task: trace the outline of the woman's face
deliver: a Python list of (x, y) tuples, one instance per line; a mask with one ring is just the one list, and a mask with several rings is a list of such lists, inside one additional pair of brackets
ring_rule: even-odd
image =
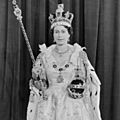
[(63, 26), (56, 26), (54, 29), (53, 35), (54, 39), (54, 42), (55, 40), (56, 44), (61, 45), (67, 44), (68, 40), (69, 40), (70, 34), (68, 32), (67, 28), (66, 28)]

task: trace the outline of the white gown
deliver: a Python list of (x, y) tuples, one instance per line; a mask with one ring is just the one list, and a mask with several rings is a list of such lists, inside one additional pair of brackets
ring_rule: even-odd
[[(43, 76), (47, 79), (49, 83), (49, 87), (45, 90), (45, 95), (47, 95), (47, 99), (44, 100), (40, 95), (38, 89), (32, 85), (30, 85), (30, 89), (31, 89), (30, 95), (27, 112), (27, 120), (101, 120), (101, 118), (99, 108), (99, 104), (100, 86), (100, 82), (98, 78), (85, 53), (82, 48), (77, 44), (72, 45), (74, 46), (70, 45), (72, 52), (72, 53), (68, 63), (68, 61), (62, 66), (57, 65), (57, 62), (52, 54), (52, 50), (54, 49), (55, 45), (50, 46), (49, 48), (45, 48), (45, 45), (41, 46), (42, 51), (42, 55), (38, 55), (35, 65), (32, 69), (38, 69), (39, 73), (43, 78)], [(87, 77), (87, 81), (86, 83), (87, 85), (84, 96), (82, 98), (76, 99), (73, 98), (68, 95), (67, 87), (75, 77), (75, 69), (78, 64), (78, 59), (79, 61), (79, 65), (81, 69), (80, 74), (81, 78), (83, 78)], [(63, 78), (63, 82), (58, 82), (59, 70), (59, 68), (63, 68), (63, 70), (61, 74)], [(85, 65), (87, 69), (87, 75), (86, 77), (85, 69)], [(42, 59), (42, 67), (40, 67), (41, 61), (41, 57)], [(41, 72), (41, 68), (44, 74), (40, 74)], [(66, 63), (69, 66), (65, 67)]]

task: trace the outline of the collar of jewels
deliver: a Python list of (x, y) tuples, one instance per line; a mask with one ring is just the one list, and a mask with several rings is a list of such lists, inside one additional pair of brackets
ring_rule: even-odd
[(65, 25), (66, 26), (71, 27), (71, 25), (73, 18), (74, 17), (72, 13), (69, 13), (69, 11), (65, 12), (64, 11), (64, 4), (58, 4), (58, 8), (56, 10), (55, 14), (50, 14), (49, 19), (49, 20), (51, 24), (51, 29), (58, 25)]

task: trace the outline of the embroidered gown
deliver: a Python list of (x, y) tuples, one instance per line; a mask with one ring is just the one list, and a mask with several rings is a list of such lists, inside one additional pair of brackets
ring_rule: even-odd
[[(99, 108), (99, 104), (100, 86), (100, 82), (95, 72), (88, 59), (86, 54), (83, 50), (77, 43), (72, 46), (73, 45), (69, 45), (71, 54), (68, 60), (66, 61), (64, 65), (60, 66), (58, 65), (56, 60), (52, 53), (52, 51), (55, 47), (55, 45), (53, 45), (47, 48), (43, 47), (41, 47), (42, 51), (38, 56), (35, 64), (32, 71), (35, 74), (40, 76), (40, 79), (43, 78), (48, 81), (49, 85), (47, 89), (43, 91), (46, 96), (46, 99), (43, 99), (38, 88), (31, 83), (30, 84), (30, 95), (28, 107), (27, 112), (27, 120), (101, 120), (101, 118)], [(81, 98), (75, 99), (71, 97), (70, 96), (67, 89), (69, 84), (70, 84), (75, 77), (75, 72), (76, 68), (79, 64), (80, 69), (79, 74), (81, 78), (86, 79), (86, 83), (85, 92)]]

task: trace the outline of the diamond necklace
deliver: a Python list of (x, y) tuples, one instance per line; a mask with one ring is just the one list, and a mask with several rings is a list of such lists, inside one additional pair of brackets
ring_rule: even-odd
[(58, 55), (59, 54), (60, 57), (63, 57), (61, 56), (69, 51), (69, 48), (68, 45), (66, 50), (62, 52), (58, 51), (58, 49), (59, 48), (55, 47), (55, 51)]

